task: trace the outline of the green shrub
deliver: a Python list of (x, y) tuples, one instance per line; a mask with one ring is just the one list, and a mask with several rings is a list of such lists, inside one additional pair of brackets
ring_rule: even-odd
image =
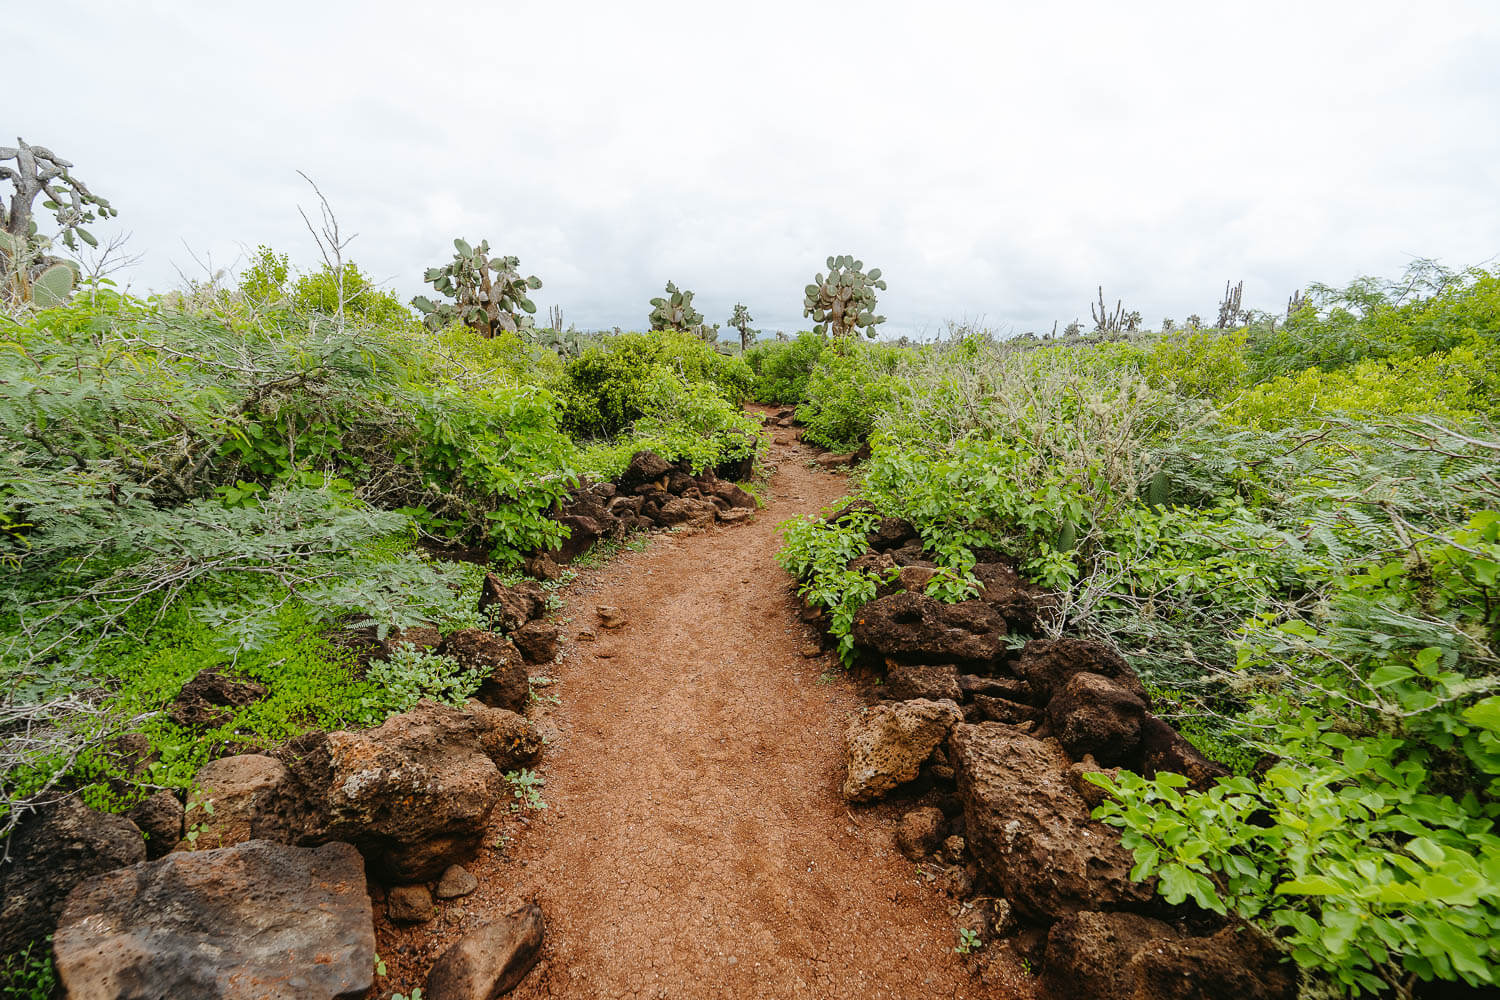
[(645, 415), (636, 420), (620, 439), (611, 443), (599, 443), (585, 450), (579, 457), (579, 469), (596, 479), (617, 479), (637, 450), (651, 450), (670, 461), (686, 460), (696, 472), (756, 454), (760, 443), (759, 422), (723, 398), (711, 385), (689, 381), (665, 368), (656, 368), (639, 389)]
[(487, 668), (482, 665), (463, 667), (451, 657), (420, 650), (409, 644), (403, 643), (398, 645), (387, 659), (373, 661), (366, 670), (365, 680), (378, 693), (370, 706), (372, 716), (376, 718), (409, 710), (424, 698), (455, 707), (463, 707), (469, 697), (477, 691), (487, 675)]
[(834, 343), (821, 356), (806, 385), (806, 400), (797, 410), (798, 419), (805, 424), (803, 439), (834, 451), (852, 451), (866, 441), (878, 418), (892, 403), (901, 391), (901, 382), (895, 374), (901, 350), (885, 345), (868, 345), (849, 339)]
[(589, 348), (566, 366), (557, 388), (562, 401), (563, 426), (575, 435), (589, 437), (613, 436), (650, 411), (647, 388), (657, 370), (670, 371), (688, 382), (706, 384), (726, 402), (737, 404), (746, 399), (753, 375), (742, 357), (723, 355), (697, 337), (674, 330), (650, 334), (624, 334), (611, 337), (605, 343)]
[(744, 357), (754, 376), (750, 397), (761, 403), (786, 406), (795, 405), (807, 400), (807, 385), (812, 372), (828, 343), (822, 336), (809, 332), (803, 332), (790, 342), (770, 341), (759, 343), (745, 352)]

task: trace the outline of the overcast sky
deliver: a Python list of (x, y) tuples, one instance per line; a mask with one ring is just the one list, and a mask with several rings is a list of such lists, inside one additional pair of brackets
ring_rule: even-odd
[(936, 333), (947, 319), (979, 320), (1004, 333), (1087, 319), (1096, 284), (1156, 325), (1164, 315), (1211, 314), (1226, 279), (1245, 279), (1245, 305), (1280, 310), (1294, 287), (1369, 273), (1394, 276), (1416, 255), (1463, 267), (1500, 254), (1500, 3), (898, 3), (562, 3), (421, 5), (412, 3), (53, 2), (12, 23), (1, 104), (16, 133), (75, 161), (75, 173), (112, 201), (141, 261), (128, 277), (136, 290), (163, 289), (198, 271), (193, 256), (236, 271), (256, 244), (271, 244), (307, 268), (318, 258), (296, 209), (316, 205), (297, 169), (315, 178), (354, 240), (349, 255), (405, 299), (421, 291), (421, 270), (450, 258), (452, 237), (485, 238), (545, 281), (533, 298), (582, 328), (639, 327), (667, 279), (697, 292), (697, 305), (716, 323), (743, 300), (764, 329), (802, 329), (801, 290), (829, 254), (849, 252), (884, 270), (889, 333)]

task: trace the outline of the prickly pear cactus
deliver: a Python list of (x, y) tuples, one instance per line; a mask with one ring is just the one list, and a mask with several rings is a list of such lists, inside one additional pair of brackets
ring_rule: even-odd
[(703, 326), (704, 318), (692, 305), (693, 292), (679, 289), (672, 281), (667, 281), (665, 296), (650, 299), (652, 309), (648, 318), (652, 331), (669, 330), (688, 332), (697, 332)]
[(554, 351), (560, 357), (566, 360), (578, 357), (585, 343), (585, 336), (575, 331), (561, 331), (551, 328), (540, 329), (536, 328), (529, 328), (522, 331), (522, 335), (528, 343)]
[(813, 283), (805, 286), (804, 315), (814, 319), (814, 332), (822, 335), (826, 333), (836, 338), (852, 336), (856, 330), (860, 330), (871, 339), (876, 335), (875, 326), (886, 321), (886, 317), (875, 314), (877, 289), (884, 291), (887, 287), (879, 268), (872, 268), (868, 274), (863, 271), (863, 263), (849, 255), (827, 257), (828, 275), (817, 274)]
[(78, 275), (74, 267), (65, 262), (52, 264), (44, 269), (31, 281), (31, 299), (37, 307), (47, 308), (64, 305), (70, 300)]
[(459, 320), (485, 337), (493, 337), (497, 332), (532, 328), (536, 306), (527, 295), (527, 291), (542, 288), (542, 282), (535, 276), (522, 277), (519, 273), (519, 259), (513, 255), (490, 259), (487, 239), (475, 247), (461, 239), (454, 239), (456, 252), (450, 264), (425, 270), (424, 279), (439, 293), (456, 301), (437, 303), (423, 295), (415, 297), (411, 304), (421, 312), (428, 327), (437, 330)]

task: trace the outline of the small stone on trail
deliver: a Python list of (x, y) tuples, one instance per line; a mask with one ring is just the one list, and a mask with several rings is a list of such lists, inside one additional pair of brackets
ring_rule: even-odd
[(419, 884), (393, 887), (388, 894), (387, 905), (387, 913), (392, 922), (416, 923), (429, 921), (436, 915), (432, 896), (425, 885)]
[(897, 848), (910, 861), (919, 861), (934, 851), (940, 842), (945, 821), (942, 811), (936, 807), (926, 806), (909, 811), (899, 821), (895, 836)]
[(438, 1000), (494, 1000), (515, 987), (538, 961), (544, 933), (542, 911), (534, 904), (529, 904), (497, 921), (469, 932), (435, 961), (426, 981), (424, 994)]
[(587, 628), (579, 630), (575, 637), (576, 641), (593, 641), (596, 636), (594, 630)]
[(443, 874), (436, 886), (434, 895), (439, 899), (452, 899), (468, 895), (476, 890), (479, 885), (478, 879), (463, 866), (455, 864), (449, 867)]
[(803, 646), (801, 651), (803, 656), (807, 658), (814, 658), (820, 655), (823, 651), (821, 646), (816, 643), (808, 643)]
[(623, 627), (628, 621), (628, 617), (623, 609), (610, 606), (598, 606), (596, 610), (601, 626), (608, 629), (617, 629)]

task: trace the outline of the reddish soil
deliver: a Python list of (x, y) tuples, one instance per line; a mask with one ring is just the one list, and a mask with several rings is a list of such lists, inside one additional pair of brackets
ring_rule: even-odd
[[(895, 998), (1025, 996), (1024, 975), (990, 961), (983, 980), (1020, 982), (1018, 989), (985, 985), (956, 953), (952, 902), (931, 888), (891, 844), (898, 804), (852, 811), (839, 796), (843, 727), (864, 701), (830, 655), (803, 657), (813, 632), (800, 622), (787, 577), (774, 563), (781, 521), (828, 506), (844, 492), (845, 477), (808, 468), (812, 450), (796, 443), (771, 449), (776, 468), (759, 513), (749, 522), (702, 532), (655, 535), (643, 552), (622, 554), (601, 568), (584, 571), (564, 593), (567, 643), (548, 692), (561, 700), (532, 707), (551, 743), (544, 764), (546, 811), (496, 818), (494, 833), (506, 841), (468, 866), (482, 884), (476, 894), (439, 905), (438, 919), (412, 929), (379, 925), (380, 950), (392, 974), (379, 982), (378, 997), (419, 985), (431, 960), (470, 927), (532, 900), (542, 907), (548, 928), (541, 963), (511, 995), (518, 998)], [(616, 631), (598, 628), (594, 609), (601, 604), (624, 608), (629, 622)], [(595, 641), (573, 641), (583, 628), (597, 632)]]

